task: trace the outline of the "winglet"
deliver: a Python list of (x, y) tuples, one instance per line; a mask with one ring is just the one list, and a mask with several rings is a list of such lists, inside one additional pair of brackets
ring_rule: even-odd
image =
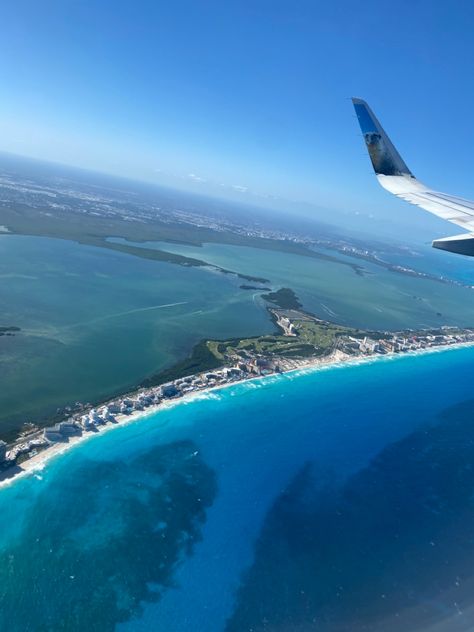
[(474, 256), (474, 233), (464, 233), (466, 234), (457, 235), (445, 238), (434, 240), (431, 245), (435, 248), (444, 250), (458, 254), (461, 254), (469, 256)]
[(376, 175), (399, 176), (413, 176), (405, 163), (388, 137), (377, 119), (366, 102), (358, 98), (352, 98), (352, 100), (359, 123), (368, 151)]

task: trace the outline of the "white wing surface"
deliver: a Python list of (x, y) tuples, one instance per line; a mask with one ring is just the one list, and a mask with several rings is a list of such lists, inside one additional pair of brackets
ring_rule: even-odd
[(398, 197), (424, 209), (461, 227), (468, 232), (462, 234), (433, 241), (433, 247), (474, 257), (474, 203), (464, 199), (431, 190), (415, 178), (393, 145), (375, 116), (365, 101), (354, 97), (352, 100), (361, 129), (376, 176), (382, 187)]

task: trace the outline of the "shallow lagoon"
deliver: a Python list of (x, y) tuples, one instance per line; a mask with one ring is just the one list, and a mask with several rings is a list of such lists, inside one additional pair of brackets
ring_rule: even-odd
[[(0, 235), (0, 285), (1, 325), (18, 325), (24, 331), (16, 337), (0, 337), (0, 423), (4, 433), (21, 422), (54, 412), (58, 406), (104, 398), (132, 387), (148, 376), (186, 356), (198, 340), (263, 334), (273, 329), (258, 292), (239, 289), (246, 282), (234, 275), (226, 275), (209, 268), (183, 267), (55, 239), (6, 235)], [(359, 260), (341, 256), (339, 263), (253, 248), (211, 244), (201, 247), (164, 243), (141, 244), (161, 248), (206, 260), (212, 264), (244, 274), (267, 277), (274, 288), (288, 286), (296, 291), (305, 308), (324, 318), (355, 326), (377, 328), (427, 327), (443, 324), (474, 325), (474, 291), (397, 274)], [(455, 273), (466, 275), (467, 263), (459, 257)], [(363, 263), (364, 276), (357, 275), (352, 266)]]
[(134, 386), (145, 377), (186, 356), (194, 344), (202, 338), (260, 334), (273, 329), (267, 314), (253, 293), (239, 289), (241, 279), (204, 269), (190, 268), (144, 259), (55, 239), (6, 235), (0, 237), (0, 325), (21, 326), (22, 333), (14, 337), (0, 336), (0, 423), (4, 429), (72, 402), (94, 400)]
[[(277, 287), (285, 286), (294, 289), (303, 304), (304, 308), (324, 319), (355, 327), (393, 330), (407, 328), (435, 327), (442, 325), (470, 326), (474, 324), (474, 290), (396, 273), (365, 261), (324, 250), (325, 255), (336, 256), (340, 263), (297, 255), (242, 246), (208, 243), (201, 247), (161, 242), (146, 242), (137, 246), (156, 248), (200, 259), (212, 264), (244, 274), (257, 274), (271, 280), (272, 284)], [(433, 272), (474, 284), (470, 258), (457, 257), (456, 264), (449, 258), (450, 266), (442, 269), (432, 268)], [(429, 270), (433, 261), (439, 265), (439, 258), (429, 252), (429, 257), (420, 257), (420, 261), (409, 259), (409, 265), (422, 270)], [(362, 266), (364, 274), (360, 275), (352, 269), (353, 265)]]

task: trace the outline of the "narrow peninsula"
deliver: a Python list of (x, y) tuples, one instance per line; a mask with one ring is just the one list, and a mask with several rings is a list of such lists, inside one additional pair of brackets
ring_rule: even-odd
[(407, 330), (395, 332), (363, 330), (347, 327), (323, 320), (302, 310), (296, 295), (288, 287), (264, 295), (268, 304), (267, 308), (275, 325), (275, 334), (225, 340), (203, 340), (196, 345), (188, 358), (165, 370), (144, 380), (134, 391), (94, 405), (79, 403), (62, 411), (61, 418), (52, 425), (41, 428), (33, 424), (26, 424), (20, 436), (10, 444), (0, 440), (0, 481), (5, 481), (35, 469), (47, 459), (94, 434), (138, 418), (147, 410), (153, 411), (169, 402), (201, 392), (252, 379), (299, 369), (322, 366), (373, 357), (420, 352), (432, 349), (474, 344), (474, 329), (461, 329), (447, 326), (428, 330)]

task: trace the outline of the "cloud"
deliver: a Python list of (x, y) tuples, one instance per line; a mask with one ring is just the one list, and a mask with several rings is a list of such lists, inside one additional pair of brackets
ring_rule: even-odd
[(205, 182), (207, 181), (203, 178), (193, 173), (189, 173), (191, 174), (188, 174), (188, 178), (189, 178), (195, 182)]
[(240, 192), (245, 193), (248, 191), (248, 187), (239, 185), (231, 185), (231, 188), (235, 190)]

